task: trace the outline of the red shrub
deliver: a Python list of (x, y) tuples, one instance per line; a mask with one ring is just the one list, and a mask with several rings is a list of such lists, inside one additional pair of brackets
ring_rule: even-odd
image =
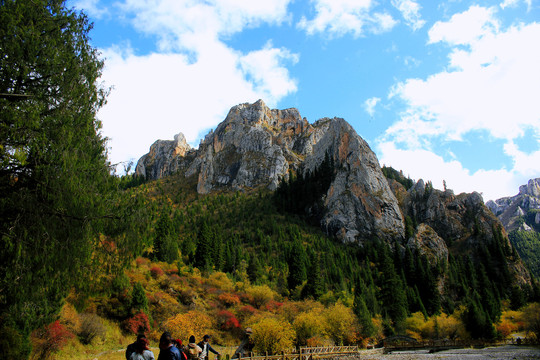
[(140, 266), (146, 263), (147, 261), (148, 260), (142, 257), (138, 257), (136, 260), (136, 265), (139, 266)]
[(158, 266), (153, 266), (150, 270), (152, 277), (157, 278), (163, 275), (164, 275), (164, 271)]
[(250, 305), (246, 305), (241, 308), (238, 313), (239, 316), (242, 320), (243, 321), (253, 315), (258, 312), (254, 307)]
[(219, 312), (218, 311), (217, 318), (218, 323), (223, 330), (231, 330), (236, 329), (241, 327), (240, 323), (231, 311), (223, 310)]
[(147, 333), (150, 331), (150, 326), (148, 316), (144, 312), (140, 312), (128, 319), (123, 322), (123, 327), (125, 331), (132, 334)]
[(172, 282), (180, 282), (181, 278), (178, 274), (173, 273), (173, 274), (169, 275), (171, 276), (169, 277)]
[(57, 320), (43, 328), (34, 332), (32, 336), (34, 340), (35, 351), (39, 358), (48, 358), (51, 354), (60, 350), (67, 342), (76, 335), (72, 334), (66, 327)]
[(267, 311), (274, 312), (280, 308), (283, 304), (283, 302), (278, 302), (274, 300), (270, 300), (266, 305), (265, 307)]

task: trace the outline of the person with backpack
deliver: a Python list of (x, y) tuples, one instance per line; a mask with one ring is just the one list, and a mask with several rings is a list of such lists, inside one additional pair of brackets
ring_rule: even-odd
[(153, 352), (149, 349), (148, 344), (148, 340), (144, 337), (142, 337), (136, 341), (135, 351), (130, 355), (130, 360), (155, 360), (155, 358)]
[(220, 357), (220, 353), (213, 349), (209, 342), (212, 336), (208, 335), (204, 335), (203, 340), (204, 341), (199, 342), (198, 345), (202, 350), (202, 351), (199, 357), (200, 360), (208, 360), (209, 351), (215, 354), (219, 357)]
[(171, 334), (168, 332), (164, 332), (161, 337), (159, 345), (160, 351), (158, 358), (158, 360), (184, 360), (179, 349), (173, 344), (173, 340)]
[(202, 352), (202, 350), (196, 343), (195, 336), (191, 335), (189, 339), (189, 342), (187, 352), (187, 356), (188, 360), (198, 360)]

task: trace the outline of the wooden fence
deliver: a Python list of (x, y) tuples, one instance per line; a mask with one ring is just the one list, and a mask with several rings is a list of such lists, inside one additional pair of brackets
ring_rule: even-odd
[(329, 346), (327, 347), (302, 347), (294, 351), (288, 351), (288, 353), (283, 352), (279, 354), (268, 355), (268, 353), (264, 354), (265, 355), (251, 353), (240, 359), (249, 360), (306, 360), (328, 358), (335, 357), (343, 355), (356, 354), (360, 351), (358, 346)]

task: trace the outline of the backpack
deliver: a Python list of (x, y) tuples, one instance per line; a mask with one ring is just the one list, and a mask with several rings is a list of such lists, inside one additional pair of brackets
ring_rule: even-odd
[(191, 360), (198, 359), (199, 355), (199, 352), (197, 347), (194, 348), (188, 347), (187, 352), (187, 356), (188, 360)]

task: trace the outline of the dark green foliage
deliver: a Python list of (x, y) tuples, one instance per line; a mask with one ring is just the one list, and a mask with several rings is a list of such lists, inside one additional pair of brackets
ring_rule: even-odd
[(323, 209), (322, 198), (327, 192), (335, 176), (335, 171), (333, 158), (327, 152), (323, 161), (312, 173), (308, 170), (303, 173), (300, 171), (296, 178), (291, 171), (288, 181), (283, 178), (274, 194), (274, 200), (279, 209), (296, 214), (306, 216), (310, 219), (312, 223), (317, 224)]
[(470, 333), (472, 338), (476, 339), (480, 338), (487, 339), (493, 339), (495, 336), (495, 330), (493, 326), (493, 322), (488, 313), (484, 309), (481, 303), (479, 293), (474, 292), (470, 299), (466, 310), (463, 315), (463, 320), (466, 328)]
[(523, 261), (529, 268), (531, 272), (535, 277), (540, 278), (540, 256), (537, 254), (540, 254), (540, 232), (524, 231), (514, 231), (509, 234), (509, 239)]
[(178, 259), (178, 245), (174, 236), (174, 230), (172, 226), (172, 222), (167, 211), (162, 211), (156, 226), (154, 245), (154, 252), (155, 256), (158, 261), (163, 261), (168, 263), (172, 263)]
[(525, 292), (520, 288), (517, 286), (513, 286), (511, 291), (510, 300), (510, 308), (513, 310), (517, 310), (526, 305), (527, 301), (527, 296)]
[(145, 290), (144, 289), (142, 285), (138, 282), (136, 282), (133, 287), (131, 294), (131, 307), (132, 311), (136, 311), (141, 310), (145, 312), (148, 310), (148, 301)]
[(536, 223), (536, 218), (540, 212), (540, 209), (530, 209), (524, 217), (524, 222), (532, 228), (538, 233), (540, 233), (540, 223)]
[(383, 247), (383, 257), (379, 268), (381, 273), (381, 288), (379, 296), (382, 304), (383, 313), (390, 319), (392, 320), (394, 331), (400, 334), (404, 332), (404, 322), (406, 318), (408, 306), (406, 294), (403, 287), (403, 282), (396, 272), (394, 265), (390, 257), (389, 248)]
[(353, 310), (358, 319), (361, 326), (361, 335), (365, 337), (369, 337), (373, 335), (375, 331), (375, 327), (372, 321), (372, 315), (368, 309), (364, 297), (368, 292), (364, 282), (362, 279), (358, 279), (354, 291), (354, 297)]
[[(126, 230), (126, 215), (134, 209), (126, 199), (120, 198), (118, 179), (112, 176), (106, 157), (105, 140), (99, 134), (100, 122), (96, 120), (96, 113), (104, 103), (107, 91), (98, 85), (103, 65), (96, 50), (90, 46), (88, 36), (91, 26), (85, 16), (65, 8), (62, 0), (36, 0), (32, 1), (0, 1), (0, 150), (0, 282), (0, 315), (3, 319), (3, 325), (14, 329), (24, 338), (18, 343), (24, 343), (30, 331), (53, 321), (71, 287), (87, 291), (88, 277), (98, 271), (116, 271), (141, 249)], [(111, 248), (115, 249), (104, 264), (105, 257), (91, 257), (92, 253), (100, 254)]]
[(310, 263), (309, 268), (307, 274), (307, 282), (303, 289), (302, 294), (302, 298), (312, 298), (316, 300), (320, 298), (325, 292), (325, 286), (322, 271), (321, 273), (320, 259), (317, 255), (313, 254), (310, 258)]
[(307, 275), (306, 270), (306, 255), (303, 247), (301, 243), (297, 240), (293, 241), (289, 255), (289, 272), (288, 283), (289, 289), (294, 289), (302, 284), (305, 279)]
[(381, 169), (386, 178), (395, 180), (404, 186), (407, 190), (413, 186), (414, 185), (414, 181), (408, 177), (405, 177), (402, 172), (403, 171), (398, 171), (391, 167), (387, 167), (383, 165)]

